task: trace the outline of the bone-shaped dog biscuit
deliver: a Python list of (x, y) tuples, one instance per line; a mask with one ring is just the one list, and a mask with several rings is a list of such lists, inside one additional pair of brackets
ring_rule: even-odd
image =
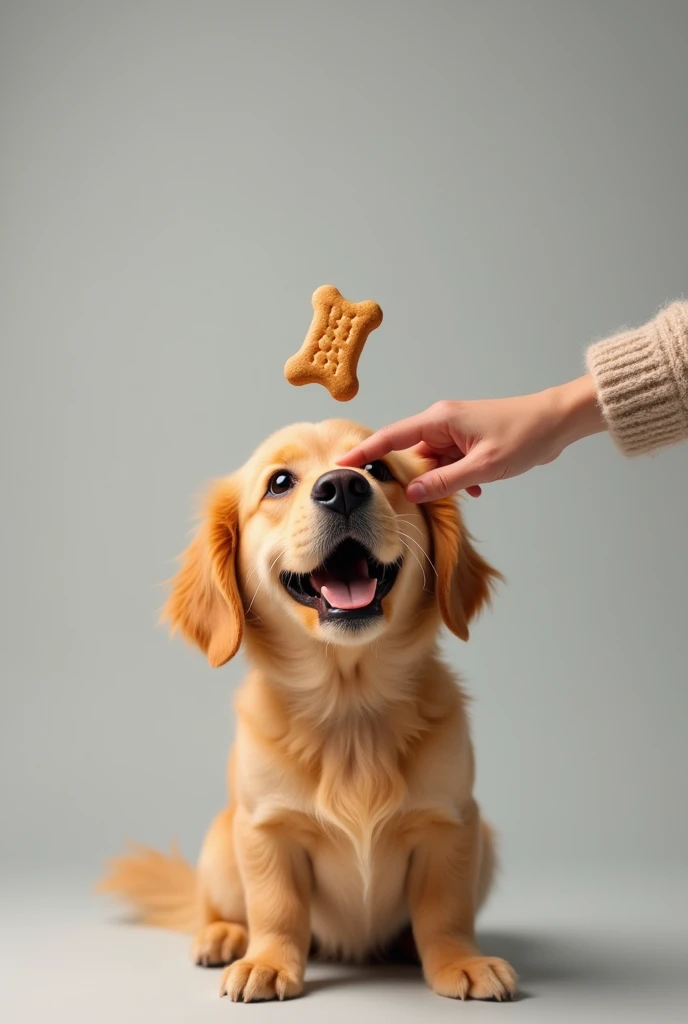
[(358, 392), (359, 384), (356, 372), (359, 359), (368, 336), (382, 321), (382, 310), (376, 303), (369, 301), (355, 303), (347, 301), (334, 286), (326, 285), (317, 289), (312, 296), (314, 315), (307, 335), (300, 350), (287, 361), (284, 372), (287, 380), (295, 386), (318, 382), (326, 387), (334, 399), (342, 402), (351, 400)]

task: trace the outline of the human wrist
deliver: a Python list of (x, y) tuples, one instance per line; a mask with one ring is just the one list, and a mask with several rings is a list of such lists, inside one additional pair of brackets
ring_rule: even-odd
[(565, 384), (550, 389), (548, 393), (554, 411), (555, 431), (563, 448), (583, 438), (606, 430), (607, 426), (599, 405), (595, 386), (592, 375), (588, 374)]

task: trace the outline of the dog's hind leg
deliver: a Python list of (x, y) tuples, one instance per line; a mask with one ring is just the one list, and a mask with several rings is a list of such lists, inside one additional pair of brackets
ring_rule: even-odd
[(244, 894), (237, 867), (233, 839), (233, 810), (231, 806), (216, 816), (207, 833), (198, 863), (200, 894), (201, 924), (193, 943), (192, 955), (195, 963), (206, 967), (226, 965), (245, 955), (248, 939)]

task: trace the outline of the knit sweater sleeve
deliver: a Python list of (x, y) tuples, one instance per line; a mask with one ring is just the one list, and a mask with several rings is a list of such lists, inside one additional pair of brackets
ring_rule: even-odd
[(645, 325), (621, 333), (592, 345), (586, 353), (587, 367), (594, 381), (601, 410), (612, 436), (623, 453), (630, 456), (652, 451), (688, 438), (688, 302), (674, 302)]

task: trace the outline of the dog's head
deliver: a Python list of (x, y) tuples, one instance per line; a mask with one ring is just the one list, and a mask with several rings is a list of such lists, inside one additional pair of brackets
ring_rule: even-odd
[(406, 499), (405, 486), (423, 466), (412, 453), (398, 453), (359, 469), (338, 468), (335, 461), (370, 432), (345, 420), (287, 427), (266, 441), (237, 473), (213, 486), (201, 526), (186, 552), (165, 609), (165, 618), (205, 652), (212, 666), (222, 665), (238, 651), (245, 628), (289, 634), (342, 646), (367, 645), (389, 631), (402, 634), (433, 627), (439, 616), (455, 635), (467, 640), (469, 622), (489, 597), (491, 584), (499, 576), (475, 550), (464, 528), (456, 503), (451, 498), (417, 507)]

